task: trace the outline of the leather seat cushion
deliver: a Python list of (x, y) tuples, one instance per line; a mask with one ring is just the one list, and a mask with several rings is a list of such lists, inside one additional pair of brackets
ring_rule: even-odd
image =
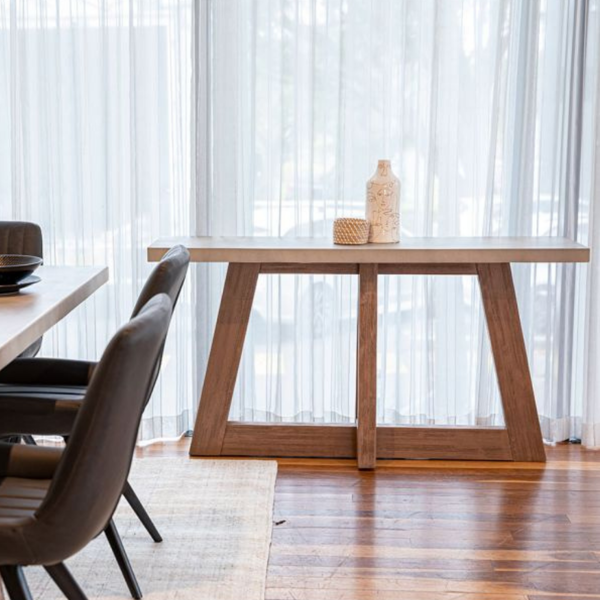
[(87, 389), (86, 386), (49, 385), (23, 384), (0, 384), (0, 397), (10, 395), (19, 395), (44, 394), (62, 396), (77, 396), (83, 398)]
[(0, 525), (7, 525), (22, 523), (24, 519), (32, 518), (35, 512), (41, 504), (46, 495), (52, 479), (29, 479), (10, 477), (0, 479)]
[(0, 385), (0, 435), (22, 434), (41, 435), (66, 435), (70, 434), (85, 393), (85, 388), (74, 386), (48, 387), (28, 385), (14, 385)]

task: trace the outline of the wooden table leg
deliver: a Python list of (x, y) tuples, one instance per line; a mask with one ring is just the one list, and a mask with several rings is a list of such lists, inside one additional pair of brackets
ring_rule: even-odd
[(377, 351), (377, 276), (378, 272), (376, 264), (361, 264), (359, 268), (359, 301), (357, 355), (357, 459), (359, 469), (374, 469), (376, 464), (376, 415)]
[(259, 263), (231, 263), (228, 268), (218, 316), (210, 353), (190, 450), (190, 455), (220, 455), (222, 447), (234, 389), (260, 268)]
[(518, 461), (545, 461), (546, 459), (525, 346), (520, 320), (510, 264), (478, 264), (477, 271), (496, 369), (513, 460)]

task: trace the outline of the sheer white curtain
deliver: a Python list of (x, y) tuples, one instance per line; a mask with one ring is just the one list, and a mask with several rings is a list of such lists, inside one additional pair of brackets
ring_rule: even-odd
[(580, 194), (582, 207), (590, 216), (587, 237), (592, 248), (593, 258), (587, 270), (587, 280), (586, 309), (578, 314), (585, 315), (576, 322), (578, 326), (586, 329), (584, 357), (579, 359), (585, 366), (583, 374), (577, 373), (576, 377), (584, 380), (583, 401), (583, 444), (594, 447), (600, 447), (600, 264), (597, 255), (597, 250), (600, 246), (600, 74), (600, 62), (598, 58), (600, 51), (600, 5), (597, 1), (590, 6), (591, 17), (588, 29), (588, 50), (587, 54), (584, 102), (584, 110), (582, 114), (583, 134), (581, 153), (582, 172)]
[[(402, 184), (401, 217), (402, 235), (516, 235), (565, 236), (587, 242), (593, 189), (595, 122), (598, 105), (598, 3), (573, 0), (349, 1), (211, 0), (197, 6), (195, 28), (195, 177), (196, 232), (217, 235), (329, 236), (334, 217), (363, 215), (365, 183), (380, 158), (390, 158)], [(497, 424), (503, 422), (477, 285), (473, 278), (380, 277), (378, 374), (380, 423), (418, 423)], [(356, 283), (350, 276), (263, 276), (260, 282), (232, 412), (234, 420), (346, 421), (354, 419)], [(585, 390), (586, 267), (527, 265), (513, 269), (545, 438), (555, 441), (582, 435), (582, 414), (586, 414), (586, 433), (595, 429), (600, 411), (591, 410), (597, 386), (590, 376)], [(222, 268), (204, 270), (198, 282), (207, 310), (199, 338), (199, 365), (203, 365), (223, 277)]]
[[(144, 248), (157, 236), (196, 233), (328, 237), (335, 216), (363, 214), (365, 184), (379, 158), (390, 158), (402, 184), (402, 235), (564, 235), (594, 244), (600, 235), (599, 219), (592, 220), (594, 199), (600, 197), (600, 156), (597, 150), (599, 2), (595, 0), (192, 0), (0, 0), (0, 195), (0, 218), (30, 219), (43, 225), (47, 263), (109, 264), (112, 282), (45, 339), (43, 353), (96, 358), (116, 326), (126, 320), (148, 271)], [(380, 277), (379, 421), (390, 423), (501, 423), (498, 394), (477, 287), (471, 278)], [(351, 421), (354, 417), (356, 283), (351, 277), (273, 276), (261, 278), (231, 417), (244, 420)], [(600, 276), (595, 265), (591, 269), (540, 265), (517, 267), (514, 272), (545, 437), (552, 440), (583, 435), (585, 444), (600, 445), (598, 386), (600, 319), (596, 309)], [(223, 283), (223, 268), (194, 268), (177, 310), (158, 388), (144, 420), (143, 438), (174, 436), (190, 428)]]
[[(41, 353), (72, 357), (97, 358), (115, 329), (128, 319), (138, 293), (150, 270), (144, 249), (157, 235), (189, 234), (191, 62), (192, 0), (131, 1), (109, 0), (0, 0), (0, 218), (37, 221), (43, 228), (46, 264), (99, 264), (110, 266), (111, 281), (46, 338)], [(194, 326), (191, 288), (188, 284), (180, 300), (167, 345), (161, 378), (145, 418), (141, 434), (146, 438), (175, 436), (189, 428), (195, 393), (192, 338)]]

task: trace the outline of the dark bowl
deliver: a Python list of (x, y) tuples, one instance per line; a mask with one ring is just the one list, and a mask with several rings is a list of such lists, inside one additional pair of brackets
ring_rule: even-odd
[(38, 257), (25, 255), (6, 254), (0, 256), (0, 285), (13, 285), (18, 283), (33, 273), (42, 263), (42, 259)]

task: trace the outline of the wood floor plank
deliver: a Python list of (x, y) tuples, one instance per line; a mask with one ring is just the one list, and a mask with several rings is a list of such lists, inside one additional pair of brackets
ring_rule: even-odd
[[(509, 594), (469, 594), (455, 593), (403, 592), (400, 599), (396, 591), (374, 590), (353, 590), (348, 592), (337, 590), (291, 589), (267, 588), (265, 600), (528, 600), (528, 596)], [(545, 596), (546, 600), (554, 600)]]

